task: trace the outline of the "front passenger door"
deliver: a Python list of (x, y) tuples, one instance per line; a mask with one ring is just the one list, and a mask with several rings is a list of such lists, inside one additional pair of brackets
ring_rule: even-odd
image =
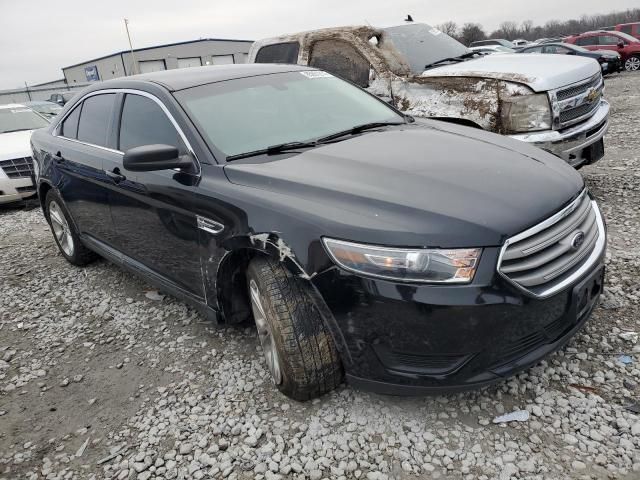
[[(148, 273), (157, 274), (193, 296), (204, 299), (198, 242), (198, 232), (196, 215), (190, 211), (190, 201), (199, 178), (196, 174), (169, 170), (146, 172), (133, 172), (125, 170), (121, 159), (104, 166), (113, 179), (110, 191), (110, 207), (117, 233), (119, 250), (135, 261), (133, 266), (142, 266)], [(188, 154), (187, 149), (170, 119), (153, 97), (146, 96), (142, 94), (127, 93), (121, 105), (118, 145), (118, 149), (123, 152), (138, 146), (157, 144), (166, 144), (177, 147), (182, 154)]]

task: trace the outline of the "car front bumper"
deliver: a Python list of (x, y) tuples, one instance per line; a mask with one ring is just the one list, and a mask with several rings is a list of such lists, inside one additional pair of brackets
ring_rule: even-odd
[(0, 177), (0, 205), (9, 203), (18, 202), (26, 198), (33, 197), (36, 193), (36, 189), (33, 181), (31, 177), (13, 178)]
[(594, 115), (587, 120), (577, 125), (560, 130), (553, 130), (523, 134), (511, 135), (511, 138), (526, 142), (556, 155), (575, 167), (590, 163), (592, 163), (588, 153), (590, 146), (603, 139), (608, 130), (610, 107), (608, 102), (602, 100)]
[(335, 319), (333, 331), (344, 364), (346, 376), (350, 384), (380, 393), (402, 395), (447, 392), (474, 388), (502, 380), (536, 363), (545, 356), (561, 347), (584, 325), (598, 301), (603, 282), (604, 270), (601, 257), (588, 272), (566, 289), (548, 298), (538, 299), (520, 291), (500, 277), (495, 270), (498, 248), (487, 248), (483, 253), (474, 282), (470, 285), (415, 285), (365, 278), (336, 269), (332, 269), (316, 276), (313, 281)]

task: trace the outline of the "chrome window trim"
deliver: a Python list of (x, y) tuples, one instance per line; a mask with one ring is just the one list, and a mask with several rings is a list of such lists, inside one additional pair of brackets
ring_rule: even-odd
[(116, 94), (120, 93), (138, 95), (148, 98), (155, 102), (162, 110), (170, 121), (178, 133), (181, 139), (187, 148), (189, 153), (195, 161), (197, 168), (196, 175), (200, 175), (202, 170), (200, 162), (185, 134), (173, 116), (169, 111), (162, 101), (152, 94), (141, 90), (126, 88), (112, 88), (89, 92), (81, 97), (76, 103), (74, 107), (62, 117), (58, 119), (53, 128), (52, 133), (53, 137), (61, 138), (87, 146), (92, 147), (119, 154), (124, 155), (122, 151), (101, 146), (66, 137), (59, 134), (59, 129), (63, 121), (86, 99), (92, 96), (103, 94)]
[(497, 264), (497, 273), (504, 279), (519, 290), (534, 298), (543, 299), (547, 298), (563, 290), (589, 271), (601, 256), (606, 245), (606, 233), (603, 219), (599, 208), (595, 200), (591, 200), (591, 205), (595, 213), (598, 231), (598, 236), (595, 246), (586, 261), (572, 274), (562, 281), (538, 293), (533, 292), (510, 279), (507, 275), (503, 274), (500, 269), (504, 255), (509, 245), (534, 235), (558, 222), (563, 218), (572, 213), (580, 204), (587, 193), (586, 187), (578, 197), (570, 205), (546, 220), (506, 240), (499, 253)]

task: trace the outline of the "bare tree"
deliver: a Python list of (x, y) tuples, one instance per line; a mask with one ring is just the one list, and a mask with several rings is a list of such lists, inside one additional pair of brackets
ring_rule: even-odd
[(486, 39), (486, 34), (481, 25), (476, 23), (465, 23), (462, 28), (459, 39), (463, 44), (468, 45), (475, 41), (482, 40)]
[(452, 21), (448, 21), (436, 26), (439, 30), (448, 35), (455, 38), (458, 36), (458, 26), (456, 22)]

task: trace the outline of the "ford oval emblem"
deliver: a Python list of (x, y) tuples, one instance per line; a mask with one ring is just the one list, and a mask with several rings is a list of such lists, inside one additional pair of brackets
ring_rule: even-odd
[(585, 235), (583, 231), (578, 231), (573, 237), (571, 241), (571, 248), (575, 251), (579, 249), (583, 244), (585, 239)]

